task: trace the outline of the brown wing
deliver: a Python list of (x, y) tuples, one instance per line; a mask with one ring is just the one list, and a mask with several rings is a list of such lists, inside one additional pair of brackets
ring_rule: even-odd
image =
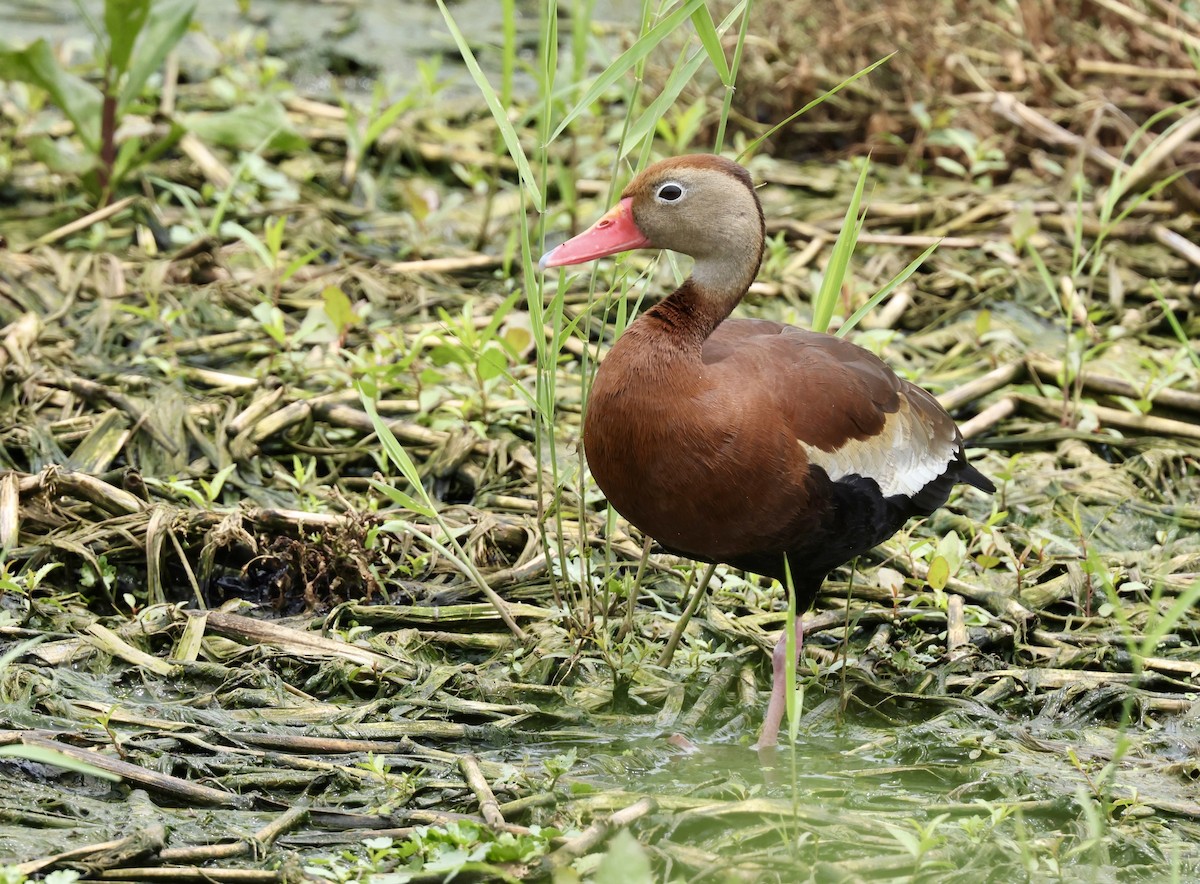
[(783, 417), (810, 464), (819, 465), (834, 482), (854, 474), (875, 480), (885, 497), (899, 495), (914, 498), (955, 464), (962, 464), (947, 477), (952, 481), (986, 480), (963, 459), (961, 437), (952, 419), (929, 393), (899, 377), (873, 354), (843, 339), (760, 320), (726, 320), (704, 344), (703, 361), (715, 376), (729, 372), (740, 378), (762, 377), (768, 388), (746, 391), (746, 396)]

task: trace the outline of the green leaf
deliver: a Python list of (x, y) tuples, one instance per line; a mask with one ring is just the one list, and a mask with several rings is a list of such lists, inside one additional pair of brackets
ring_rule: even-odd
[(411, 94), (395, 102), (383, 111), (370, 122), (366, 128), (363, 140), (363, 150), (369, 148), (386, 130), (392, 126), (401, 113), (405, 111), (416, 102)]
[(164, 59), (176, 46), (189, 26), (197, 4), (197, 0), (155, 0), (150, 5), (149, 13), (131, 57), (127, 77), (119, 97), (118, 108), (123, 109), (140, 95), (149, 77), (162, 66)]
[(234, 221), (227, 221), (221, 225), (219, 232), (224, 236), (234, 236), (242, 241), (257, 258), (264, 268), (272, 268), (272, 257), (267, 247), (259, 237), (239, 223)]
[(443, 367), (450, 364), (467, 365), (467, 356), (462, 347), (450, 344), (439, 344), (428, 349), (427, 354), (430, 360), (436, 367)]
[(260, 324), (264, 331), (268, 333), (276, 343), (282, 346), (286, 344), (287, 338), (286, 326), (283, 314), (278, 308), (269, 302), (264, 301), (256, 304), (251, 308), (251, 314)]
[[(940, 241), (933, 243), (849, 317), (836, 332), (836, 337), (842, 337), (847, 334), (886, 297), (913, 274), (936, 249)], [(985, 315), (987, 311), (983, 311), (980, 315)]]
[(124, 179), (129, 171), (138, 164), (139, 158), (143, 155), (141, 138), (136, 136), (127, 139), (120, 144), (112, 168), (111, 181), (120, 181)]
[(638, 39), (600, 74), (577, 104), (567, 114), (547, 142), (552, 142), (578, 117), (589, 110), (596, 101), (619, 79), (631, 68), (647, 56), (700, 7), (704, 5), (704, 0), (691, 0), (667, 16)]
[(127, 70), (136, 40), (146, 22), (151, 6), (150, 0), (105, 0), (104, 23), (109, 39), (108, 63), (115, 72), (122, 74)]
[(920, 857), (922, 852), (918, 836), (912, 832), (884, 822), (885, 827), (897, 842), (909, 853), (915, 857)]
[(424, 488), (418, 469), (405, 449), (388, 426), (378, 414), (371, 398), (360, 388), (360, 397), (364, 408), (371, 420), (375, 431), (389, 460), (399, 468), (403, 476), (414, 488), (421, 499), (422, 509), (417, 509), (415, 500), (405, 505), (424, 515), (432, 516), (434, 510), (432, 502)]
[(718, 34), (709, 10), (706, 5), (702, 5), (692, 14), (691, 19), (707, 55), (717, 72), (724, 86), (732, 86), (730, 69)]
[(349, 298), (340, 287), (331, 285), (324, 288), (322, 292), (322, 297), (326, 314), (337, 330), (339, 334), (354, 325), (357, 320), (352, 303)]
[(813, 303), (814, 313), (812, 327), (814, 331), (823, 332), (827, 329), (844, 282), (863, 221), (858, 215), (870, 162), (864, 162), (850, 203), (848, 207), (817, 295)]
[(484, 381), (490, 380), (501, 375), (507, 369), (507, 359), (501, 347), (494, 343), (490, 343), (484, 347), (479, 356), (477, 369), (480, 379)]
[(372, 479), (369, 484), (399, 506), (412, 511), (428, 518), (434, 518), (434, 512), (407, 493), (387, 483)]
[(638, 119), (630, 128), (622, 145), (621, 157), (627, 156), (636, 147), (640, 144), (643, 138), (654, 130), (658, 121), (675, 101), (683, 88), (691, 82), (706, 56), (698, 52), (683, 65), (676, 67), (669, 76), (660, 93), (642, 113)]
[(4, 652), (0, 657), (0, 673), (2, 673), (15, 661), (19, 659), (47, 638), (47, 634), (40, 634), (23, 641), (15, 644)]
[(653, 874), (649, 857), (645, 849), (627, 829), (621, 829), (611, 838), (608, 850), (599, 865), (592, 880), (597, 884), (652, 884), (656, 880)]
[(220, 495), (224, 485), (230, 475), (237, 469), (237, 463), (230, 463), (218, 471), (213, 477), (207, 489), (210, 502), (216, 502)]
[(283, 237), (287, 220), (286, 215), (267, 219), (263, 224), (263, 240), (268, 250), (272, 256), (276, 256), (282, 251)]
[(444, 0), (437, 0), (438, 6), (471, 76), (489, 109), (512, 159), (517, 166), (519, 176), (529, 194), (535, 209), (540, 213), (545, 211), (544, 199), (512, 123), (508, 118), (507, 108), (503, 105), (480, 68), (465, 38), (447, 9)]
[(293, 130), (283, 105), (274, 97), (264, 97), (252, 105), (237, 107), (224, 112), (188, 114), (182, 117), (183, 124), (205, 141), (223, 146), (250, 151), (262, 148), (286, 152), (301, 150), (308, 143)]
[(761, 142), (765, 140), (792, 121), (836, 94), (848, 85), (868, 74), (876, 68), (889, 60), (896, 53), (892, 52), (837, 85), (811, 101), (795, 112), (748, 144), (738, 156), (739, 160), (743, 157), (753, 152)]
[(97, 88), (60, 67), (46, 39), (38, 39), (23, 49), (0, 49), (0, 80), (18, 81), (34, 85), (46, 91), (55, 105), (68, 117), (86, 148), (92, 154), (99, 155), (101, 109), (104, 97)]
[(966, 555), (966, 545), (956, 532), (952, 530), (941, 537), (937, 545), (937, 554), (945, 558), (951, 569), (951, 574), (956, 573)]
[(36, 160), (43, 163), (54, 172), (61, 174), (83, 176), (95, 168), (99, 162), (96, 154), (83, 151), (76, 142), (68, 138), (56, 139), (43, 135), (31, 135), (27, 143), (31, 156)]
[(947, 560), (941, 555), (936, 555), (930, 564), (927, 576), (926, 581), (930, 587), (936, 590), (941, 590), (945, 587), (950, 575), (950, 566)]

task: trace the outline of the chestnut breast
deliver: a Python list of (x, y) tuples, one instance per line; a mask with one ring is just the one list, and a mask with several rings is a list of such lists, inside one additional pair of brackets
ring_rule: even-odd
[[(788, 394), (779, 384), (789, 372), (778, 369), (762, 372), (752, 334), (738, 347), (714, 361), (690, 360), (667, 341), (649, 341), (656, 329), (652, 316), (633, 325), (607, 355), (589, 395), (583, 442), (591, 473), (612, 505), (626, 519), (671, 551), (708, 561), (730, 561), (754, 552), (787, 549), (795, 540), (797, 518), (817, 523), (823, 511), (810, 500), (806, 457), (783, 416), (780, 400)], [(741, 321), (724, 322), (705, 345), (704, 353), (739, 335)]]

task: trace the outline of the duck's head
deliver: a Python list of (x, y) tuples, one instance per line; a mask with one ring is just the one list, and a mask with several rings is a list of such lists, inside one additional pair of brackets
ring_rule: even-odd
[(732, 284), (748, 286), (761, 261), (764, 238), (764, 223), (761, 207), (749, 173), (738, 164), (716, 155), (687, 155), (655, 163), (636, 176), (623, 193), (618, 203), (589, 229), (546, 253), (539, 262), (543, 268), (577, 264), (637, 248), (668, 249), (694, 257), (693, 280), (724, 288)]

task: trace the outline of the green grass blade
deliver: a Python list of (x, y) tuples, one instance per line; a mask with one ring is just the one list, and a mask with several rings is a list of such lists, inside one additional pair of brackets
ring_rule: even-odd
[(659, 94), (643, 112), (629, 129), (624, 140), (619, 156), (623, 158), (636, 148), (646, 137), (654, 132), (658, 121), (675, 101), (682, 90), (693, 78), (706, 57), (702, 52), (696, 52), (688, 61), (674, 69)]
[[(417, 496), (416, 500), (403, 492), (398, 493), (408, 499), (408, 503), (401, 503), (416, 512), (431, 518), (435, 516), (435, 509), (422, 482), (420, 474), (415, 464), (403, 446), (377, 412), (373, 400), (360, 384), (359, 388), (360, 400), (371, 421), (386, 456), (400, 470), (402, 475), (413, 487)], [(389, 493), (397, 502), (401, 502), (400, 498)]]
[(785, 712), (789, 742), (794, 745), (798, 733), (800, 716), (799, 695), (797, 688), (798, 670), (797, 652), (798, 648), (798, 636), (797, 621), (798, 613), (795, 589), (788, 559), (784, 555), (784, 587), (787, 597), (787, 621), (785, 631)]
[(2, 673), (15, 661), (19, 659), (39, 644), (49, 637), (44, 634), (34, 636), (24, 641), (15, 644), (4, 652), (0, 657), (0, 673)]
[(749, 28), (749, 0), (742, 0), (726, 18), (721, 27), (731, 25), (737, 15), (741, 16), (738, 38), (734, 48), (733, 59), (731, 65), (730, 81), (727, 83), (713, 149), (715, 153), (720, 153), (724, 145), (725, 133), (731, 111), (734, 88), (738, 74)]
[(872, 71), (892, 58), (896, 53), (892, 52), (851, 76), (837, 85), (811, 101), (760, 136), (749, 143), (738, 156), (739, 160), (749, 154), (753, 153), (760, 143), (797, 118), (839, 92), (844, 88)]
[(940, 243), (940, 240), (931, 245), (894, 277), (864, 304), (851, 315), (836, 333), (836, 337), (843, 337), (850, 331), (886, 297), (913, 274), (936, 249)]
[(1163, 310), (1165, 318), (1183, 347), (1183, 351), (1187, 354), (1195, 367), (1200, 371), (1200, 358), (1197, 354), (1194, 343), (1163, 295), (1161, 290), (1156, 282), (1152, 282), (1151, 286), (1153, 294)]
[(220, 230), (222, 234), (231, 235), (242, 241), (255, 256), (264, 268), (271, 269), (274, 264), (274, 259), (264, 242), (259, 237), (239, 223), (234, 221), (227, 221), (222, 224)]
[[(1157, 617), (1152, 617), (1140, 646), (1133, 649), (1143, 657), (1150, 657), (1154, 655), (1162, 639), (1169, 633), (1175, 630), (1193, 609), (1200, 597), (1200, 579), (1196, 579), (1179, 594), (1164, 613)], [(1116, 602), (1121, 603), (1119, 597)]]
[(513, 125), (508, 118), (506, 109), (479, 66), (471, 49), (446, 6), (444, 0), (436, 1), (467, 69), (489, 109), (510, 155), (517, 166), (520, 179), (529, 194), (535, 209), (540, 213), (545, 211), (545, 201)]
[(812, 327), (814, 331), (825, 332), (832, 317), (843, 283), (847, 276), (849, 265), (863, 221), (859, 211), (870, 162), (864, 162), (851, 201), (848, 207), (817, 295), (813, 303), (813, 316)]
[(731, 71), (725, 56), (721, 41), (707, 5), (700, 5), (692, 15), (691, 20), (707, 55), (717, 72), (724, 86), (732, 86)]
[(385, 496), (393, 503), (400, 507), (411, 511), (430, 519), (436, 519), (434, 511), (423, 505), (411, 495), (383, 481), (372, 479), (367, 484)]
[[(664, 39), (703, 6), (704, 0), (691, 0), (677, 9), (645, 33), (600, 74), (577, 104), (570, 110), (550, 137), (550, 143), (559, 137), (570, 123), (584, 113), (619, 79), (632, 67), (642, 60), (661, 44)], [(438, 0), (440, 6), (444, 0)]]

